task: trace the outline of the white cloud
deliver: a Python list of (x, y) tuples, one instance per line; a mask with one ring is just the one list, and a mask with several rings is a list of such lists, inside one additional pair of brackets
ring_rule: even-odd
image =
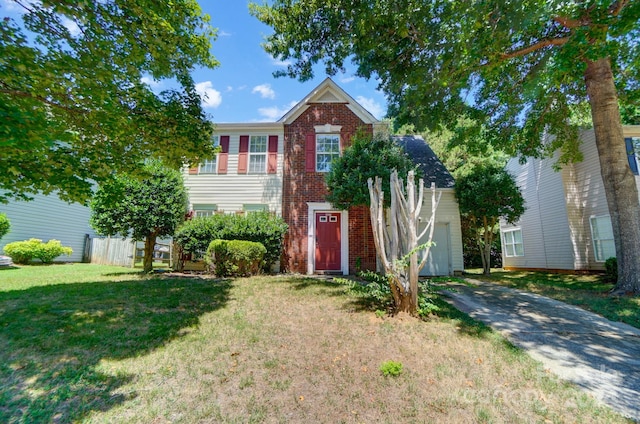
[(216, 108), (220, 105), (222, 101), (222, 97), (220, 91), (213, 88), (211, 81), (204, 81), (206, 82), (197, 83), (195, 86), (196, 91), (202, 98), (202, 106), (205, 108)]
[(77, 23), (74, 21), (65, 16), (61, 16), (61, 22), (66, 29), (67, 27), (67, 29), (73, 38), (81, 34), (81, 30)]
[(217, 34), (218, 36), (223, 37), (230, 37), (232, 34), (223, 30), (220, 30)]
[(380, 119), (384, 116), (385, 112), (384, 107), (371, 98), (367, 98), (363, 96), (358, 96), (356, 99), (357, 102), (372, 114), (378, 119)]
[(279, 119), (283, 116), (292, 108), (299, 102), (294, 100), (287, 105), (281, 108), (277, 106), (259, 108), (258, 112), (265, 120), (270, 121), (275, 121)]
[(150, 86), (151, 87), (157, 87), (161, 85), (161, 82), (153, 79), (154, 78), (147, 76), (145, 76), (141, 78), (141, 82)]
[(276, 58), (270, 55), (269, 56), (272, 65), (280, 67), (286, 67), (292, 64), (293, 63), (289, 60), (283, 60), (279, 57)]
[(355, 78), (354, 76), (342, 76), (339, 80), (340, 82), (345, 84), (348, 83), (352, 82), (356, 79)]
[(255, 86), (252, 91), (252, 93), (258, 93), (260, 94), (262, 98), (266, 98), (273, 99), (275, 98), (275, 92), (271, 87), (269, 84), (260, 84), (262, 85)]

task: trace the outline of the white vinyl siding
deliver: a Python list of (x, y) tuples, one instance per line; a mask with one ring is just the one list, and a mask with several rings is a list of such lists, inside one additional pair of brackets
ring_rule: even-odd
[(592, 238), (593, 242), (595, 258), (597, 262), (604, 262), (608, 258), (616, 256), (614, 239), (610, 216), (591, 217), (590, 221)]
[(506, 256), (509, 257), (524, 256), (524, 248), (522, 236), (522, 232), (519, 228), (514, 230), (506, 231), (503, 232), (503, 245)]
[(250, 173), (266, 173), (267, 155), (267, 135), (261, 135), (259, 136), (250, 136), (249, 150), (248, 171)]
[(331, 167), (331, 163), (335, 157), (336, 158), (340, 156), (340, 136), (333, 134), (316, 135), (316, 172), (329, 172)]
[[(186, 168), (183, 173), (185, 184), (189, 191), (190, 204), (216, 204), (218, 213), (234, 213), (238, 211), (243, 211), (244, 204), (268, 204), (268, 209), (280, 215), (282, 209), (284, 128), (282, 124), (229, 124), (221, 123), (216, 125), (217, 134), (229, 136), (229, 149), (227, 158), (228, 170), (226, 174), (213, 174), (189, 175)], [(277, 165), (276, 174), (266, 174), (266, 164), (261, 173), (254, 173), (238, 174), (240, 137), (244, 135), (278, 135)]]
[(39, 194), (34, 196), (34, 200), (28, 201), (12, 202), (2, 206), (0, 210), (6, 214), (11, 223), (11, 230), (0, 241), (0, 255), (6, 244), (16, 241), (27, 240), (31, 238), (41, 239), (45, 242), (52, 239), (59, 240), (63, 246), (71, 247), (73, 251), (71, 256), (59, 256), (55, 261), (81, 262), (85, 245), (85, 237), (87, 233), (93, 238), (96, 234), (89, 224), (90, 214), (90, 209), (77, 203), (69, 204), (61, 200), (55, 195), (43, 195)]

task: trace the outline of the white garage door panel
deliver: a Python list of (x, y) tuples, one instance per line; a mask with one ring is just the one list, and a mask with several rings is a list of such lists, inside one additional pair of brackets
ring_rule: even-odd
[[(437, 243), (431, 247), (430, 253), (427, 261), (420, 273), (421, 276), (438, 276), (449, 275), (452, 273), (451, 268), (449, 234), (449, 224), (436, 224), (434, 232), (433, 242)], [(423, 243), (427, 240), (421, 240), (420, 243)]]

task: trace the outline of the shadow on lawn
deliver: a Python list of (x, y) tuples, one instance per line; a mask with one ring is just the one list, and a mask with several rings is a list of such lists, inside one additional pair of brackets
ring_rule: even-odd
[(196, 280), (155, 277), (147, 279), (104, 283), (81, 283), (36, 287), (25, 290), (0, 293), (0, 418), (0, 422), (71, 422), (86, 416), (89, 412), (107, 410), (135, 396), (114, 393), (117, 389), (133, 379), (136, 375), (115, 375), (101, 371), (98, 366), (101, 359), (121, 359), (143, 355), (181, 336), (184, 328), (197, 324), (201, 315), (225, 306), (232, 283), (227, 280)]

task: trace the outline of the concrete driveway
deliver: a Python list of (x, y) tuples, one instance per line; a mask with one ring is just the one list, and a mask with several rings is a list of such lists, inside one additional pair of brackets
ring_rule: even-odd
[(524, 349), (535, 359), (561, 378), (573, 382), (618, 412), (636, 421), (640, 421), (640, 330), (622, 323), (613, 322), (583, 309), (538, 295), (475, 280), (467, 279), (470, 286), (454, 283), (447, 283), (455, 292), (443, 291), (453, 305), (474, 318), (487, 324), (505, 336), (514, 344)]

